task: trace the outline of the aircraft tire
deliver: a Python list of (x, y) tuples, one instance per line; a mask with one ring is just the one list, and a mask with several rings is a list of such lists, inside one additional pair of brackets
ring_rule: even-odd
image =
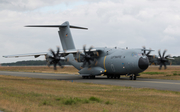
[(131, 76), (128, 78), (131, 80), (134, 78)]
[(133, 80), (136, 80), (136, 76), (134, 76)]
[(118, 78), (119, 79), (120, 79), (120, 75), (116, 77)]
[(85, 79), (85, 76), (82, 76), (83, 79)]
[(111, 78), (109, 77), (111, 76), (107, 75), (107, 79)]

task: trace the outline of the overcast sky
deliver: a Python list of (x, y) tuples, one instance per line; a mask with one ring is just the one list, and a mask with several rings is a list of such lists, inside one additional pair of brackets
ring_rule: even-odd
[(95, 47), (118, 47), (141, 48), (143, 45), (156, 51), (151, 53), (156, 55), (159, 48), (162, 52), (165, 48), (168, 50), (167, 54), (171, 54), (174, 56), (180, 55), (180, 10), (179, 3), (180, 5), (180, 0), (52, 0), (0, 0), (0, 42), (1, 40), (0, 49), (0, 63), (12, 62), (24, 60), (40, 59), (40, 60), (45, 58), (41, 57), (36, 59), (32, 57), (20, 58), (3, 58), (2, 55), (22, 54), (26, 53), (47, 52), (49, 48), (56, 50), (56, 46), (61, 46), (58, 34), (58, 28), (28, 28), (23, 26), (27, 25), (38, 24), (42, 25), (44, 24), (55, 25), (59, 25), (68, 20), (71, 25), (73, 25), (86, 27), (90, 28), (87, 30), (71, 29), (72, 34), (76, 48), (81, 49), (85, 43), (88, 48), (92, 45)]

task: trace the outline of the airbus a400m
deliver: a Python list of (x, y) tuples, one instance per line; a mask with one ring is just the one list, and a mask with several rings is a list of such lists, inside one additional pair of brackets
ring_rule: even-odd
[(6, 58), (14, 57), (18, 57), (33, 56), (36, 58), (42, 55), (46, 57), (47, 64), (48, 66), (53, 65), (55, 70), (57, 65), (63, 67), (64, 63), (66, 64), (67, 63), (72, 65), (77, 69), (79, 70), (79, 73), (82, 78), (94, 78), (99, 75), (103, 74), (107, 76), (107, 78), (120, 78), (121, 75), (125, 75), (129, 76), (130, 80), (136, 80), (136, 77), (140, 75), (138, 74), (140, 73), (147, 69), (150, 64), (153, 63), (160, 65), (160, 70), (163, 64), (164, 65), (166, 69), (166, 65), (172, 57), (169, 55), (165, 56), (166, 50), (164, 51), (162, 57), (160, 51), (159, 52), (159, 56), (154, 55), (150, 55), (151, 49), (146, 49), (145, 47), (137, 49), (132, 49), (116, 48), (118, 47), (111, 48), (103, 47), (101, 48), (91, 47), (88, 49), (86, 49), (86, 46), (83, 46), (83, 49), (76, 49), (71, 35), (70, 28), (83, 29), (87, 30), (87, 28), (69, 25), (69, 22), (64, 22), (63, 24), (59, 25), (29, 25), (25, 27), (46, 27), (59, 28), (58, 32), (63, 50), (61, 52), (59, 47), (57, 47), (57, 51), (55, 53), (52, 49), (48, 52), (38, 53), (15, 55), (2, 56)]

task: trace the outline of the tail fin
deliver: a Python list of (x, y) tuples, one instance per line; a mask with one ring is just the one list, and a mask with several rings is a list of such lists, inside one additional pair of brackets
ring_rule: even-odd
[(60, 25), (29, 25), (24, 27), (52, 27), (57, 28), (58, 26), (59, 30), (58, 32), (59, 34), (60, 40), (64, 51), (65, 50), (75, 49), (74, 41), (73, 40), (70, 30), (70, 28), (82, 29), (86, 29), (86, 30), (89, 28), (85, 28), (76, 26), (69, 25), (69, 22), (67, 21), (62, 24)]

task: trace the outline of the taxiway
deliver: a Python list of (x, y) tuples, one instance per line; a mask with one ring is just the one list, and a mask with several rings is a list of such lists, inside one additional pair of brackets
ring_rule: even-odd
[(126, 86), (138, 88), (151, 88), (161, 90), (167, 90), (176, 91), (180, 91), (180, 81), (178, 80), (166, 80), (156, 79), (152, 79), (138, 78), (137, 76), (137, 80), (129, 80), (129, 78), (127, 77), (123, 77), (119, 79), (108, 79), (104, 76), (98, 76), (94, 79), (81, 79), (83, 78), (77, 75), (67, 74), (62, 74), (44, 73), (38, 73), (20, 72), (14, 72), (4, 71), (0, 71), (0, 75), (8, 75), (15, 76), (28, 77), (35, 78), (50, 79), (61, 80), (65, 80), (75, 82), (89, 83), (100, 84), (111, 85)]

